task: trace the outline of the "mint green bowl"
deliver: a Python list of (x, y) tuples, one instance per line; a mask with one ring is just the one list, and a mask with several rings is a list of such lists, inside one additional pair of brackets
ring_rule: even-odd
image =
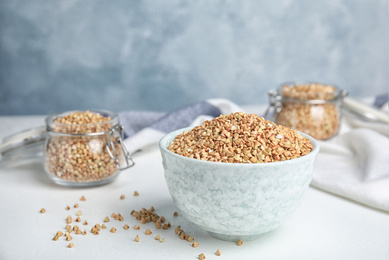
[(171, 132), (162, 138), (159, 143), (167, 185), (174, 202), (186, 218), (208, 232), (212, 236), (219, 239), (228, 241), (247, 240), (253, 240), (268, 232), (277, 229), (283, 221), (289, 218), (299, 205), (311, 181), (315, 161), (319, 151), (319, 143), (307, 134), (299, 133), (303, 136), (309, 138), (315, 148), (310, 153), (302, 157), (286, 161), (278, 162), (251, 164), (225, 163), (204, 161), (185, 157), (171, 152), (167, 148), (177, 135), (184, 131), (188, 131), (192, 128), (186, 128)]

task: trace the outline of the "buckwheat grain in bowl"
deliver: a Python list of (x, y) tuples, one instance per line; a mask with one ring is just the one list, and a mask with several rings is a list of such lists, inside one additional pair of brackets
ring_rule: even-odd
[(181, 129), (170, 133), (161, 139), (160, 146), (165, 176), (169, 191), (175, 203), (185, 217), (217, 238), (231, 241), (256, 239), (262, 235), (279, 227), (284, 220), (290, 217), (297, 208), (310, 183), (315, 162), (319, 149), (317, 141), (308, 135), (277, 125), (254, 114), (234, 113), (230, 115), (222, 115), (199, 126), (192, 128)]
[(209, 161), (235, 163), (262, 163), (289, 160), (308, 154), (312, 149), (312, 145), (309, 138), (302, 137), (299, 133), (284, 126), (278, 125), (255, 114), (248, 114), (240, 112), (227, 115), (222, 115), (210, 121), (206, 121), (201, 125), (194, 128), (177, 136), (167, 149), (173, 152), (186, 157)]

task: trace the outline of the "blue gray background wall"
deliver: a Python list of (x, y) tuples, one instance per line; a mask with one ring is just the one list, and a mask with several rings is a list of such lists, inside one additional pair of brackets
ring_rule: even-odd
[(267, 104), (267, 90), (275, 89), (281, 82), (295, 80), (309, 80), (335, 84), (357, 97), (379, 94), (389, 91), (389, 24), (388, 0), (291, 0), (269, 1), (248, 0), (244, 1), (187, 1), (173, 0), (155, 1), (101, 0), (97, 1), (81, 0), (42, 1), (34, 0), (0, 0), (0, 114), (6, 115), (21, 114), (47, 114), (76, 109), (100, 108), (114, 111), (133, 110), (167, 111), (208, 98), (227, 98), (241, 105)]

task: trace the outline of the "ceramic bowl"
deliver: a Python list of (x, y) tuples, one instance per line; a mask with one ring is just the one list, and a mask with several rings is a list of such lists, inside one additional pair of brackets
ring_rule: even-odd
[(167, 148), (177, 135), (185, 131), (189, 132), (190, 128), (185, 128), (170, 133), (163, 137), (159, 143), (167, 185), (174, 202), (186, 218), (208, 232), (212, 236), (216, 238), (229, 241), (246, 240), (253, 240), (265, 233), (276, 229), (285, 219), (289, 218), (299, 205), (311, 181), (314, 165), (319, 149), (319, 143), (311, 137), (302, 133), (301, 135), (310, 139), (314, 147), (310, 153), (302, 157), (286, 161), (254, 164), (211, 162), (188, 158), (171, 152)]

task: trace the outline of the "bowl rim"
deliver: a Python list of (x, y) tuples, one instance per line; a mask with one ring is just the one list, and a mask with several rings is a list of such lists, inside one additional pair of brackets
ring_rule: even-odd
[(170, 132), (166, 134), (160, 139), (159, 144), (160, 150), (165, 153), (178, 159), (190, 162), (213, 166), (239, 167), (259, 167), (274, 166), (278, 165), (283, 164), (283, 165), (297, 162), (303, 160), (315, 159), (320, 149), (320, 146), (318, 141), (309, 135), (296, 130), (302, 136), (309, 139), (313, 145), (313, 149), (310, 153), (300, 157), (293, 159), (282, 161), (271, 162), (263, 163), (235, 163), (217, 162), (201, 160), (180, 155), (173, 152), (167, 149), (169, 148), (163, 144), (172, 142), (176, 136), (184, 131), (189, 131), (195, 127), (184, 127), (186, 128), (181, 128)]

